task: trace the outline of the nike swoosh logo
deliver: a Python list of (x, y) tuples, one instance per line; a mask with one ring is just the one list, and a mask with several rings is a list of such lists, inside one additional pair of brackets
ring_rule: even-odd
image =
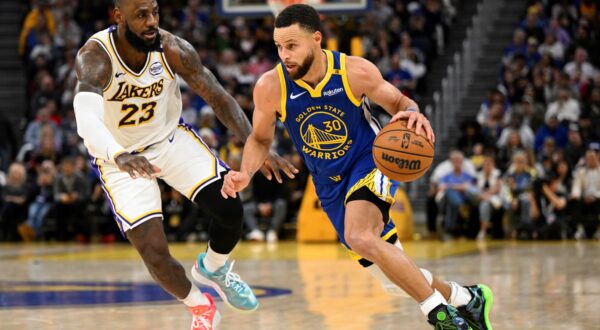
[(293, 93), (291, 94), (290, 95), (290, 99), (292, 99), (292, 100), (297, 98), (306, 93), (306, 91), (303, 92), (299, 94), (294, 95)]
[(169, 138), (168, 139), (169, 143), (173, 143), (172, 142), (174, 139), (175, 133), (173, 133), (173, 135)]
[(115, 77), (118, 78), (123, 75), (125, 75), (125, 73), (123, 72), (119, 72), (115, 74)]

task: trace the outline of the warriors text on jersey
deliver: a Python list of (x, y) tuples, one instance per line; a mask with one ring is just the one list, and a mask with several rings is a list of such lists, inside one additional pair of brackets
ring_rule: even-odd
[(343, 175), (354, 165), (355, 161), (365, 155), (371, 154), (372, 146), (375, 135), (379, 128), (377, 124), (371, 117), (368, 102), (365, 98), (359, 100), (352, 93), (349, 86), (346, 70), (346, 54), (325, 50), (327, 58), (327, 72), (322, 81), (314, 88), (299, 80), (293, 80), (289, 77), (283, 63), (278, 64), (277, 69), (282, 90), (281, 111), (281, 120), (286, 127), (299, 152), (302, 156), (313, 177), (334, 179), (339, 175)]
[[(162, 52), (152, 52), (148, 53), (145, 65), (140, 72), (135, 72), (127, 66), (117, 52), (114, 36), (117, 28), (114, 26), (93, 35), (90, 40), (97, 42), (109, 56), (112, 64), (112, 71), (110, 83), (103, 90), (104, 106), (104, 123), (117, 142), (130, 152), (144, 148), (163, 140), (175, 130), (181, 116), (181, 96), (177, 81)], [(95, 151), (90, 149), (92, 155), (99, 157)]]

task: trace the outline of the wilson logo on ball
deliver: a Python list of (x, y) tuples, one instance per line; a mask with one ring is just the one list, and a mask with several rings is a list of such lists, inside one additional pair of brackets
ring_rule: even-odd
[(383, 152), (381, 158), (385, 161), (390, 163), (395, 164), (401, 169), (418, 170), (421, 168), (421, 161), (419, 160), (408, 160), (392, 156)]

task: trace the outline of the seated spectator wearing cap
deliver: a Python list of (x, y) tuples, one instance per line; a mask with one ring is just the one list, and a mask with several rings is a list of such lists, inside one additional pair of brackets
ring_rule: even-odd
[(600, 142), (589, 143), (588, 149), (585, 154), (584, 165), (575, 170), (575, 172), (570, 196), (575, 206), (575, 219), (579, 219), (578, 226), (579, 228), (577, 237), (583, 237), (592, 238), (597, 230), (600, 218)]
[(510, 126), (503, 129), (497, 143), (497, 148), (503, 148), (507, 145), (508, 136), (513, 132), (518, 133), (523, 147), (527, 149), (532, 149), (534, 145), (534, 141), (535, 137), (534, 133), (531, 128), (523, 123), (523, 115), (516, 113), (512, 115), (510, 121)]
[(538, 153), (541, 151), (544, 144), (547, 138), (551, 138), (555, 141), (556, 145), (560, 148), (564, 148), (566, 146), (568, 138), (567, 137), (567, 129), (559, 122), (558, 116), (554, 115), (547, 118), (545, 123), (536, 133), (534, 148), (535, 152)]

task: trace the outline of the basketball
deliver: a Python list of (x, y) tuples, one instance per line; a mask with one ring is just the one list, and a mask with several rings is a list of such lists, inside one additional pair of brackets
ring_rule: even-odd
[(401, 182), (408, 182), (416, 180), (420, 177), (428, 170), (432, 163), (434, 156), (434, 147), (425, 135), (424, 130), (419, 136), (415, 133), (414, 128), (408, 129), (406, 120), (400, 120), (384, 127), (377, 135), (373, 144), (373, 158), (378, 169), (389, 178)]

